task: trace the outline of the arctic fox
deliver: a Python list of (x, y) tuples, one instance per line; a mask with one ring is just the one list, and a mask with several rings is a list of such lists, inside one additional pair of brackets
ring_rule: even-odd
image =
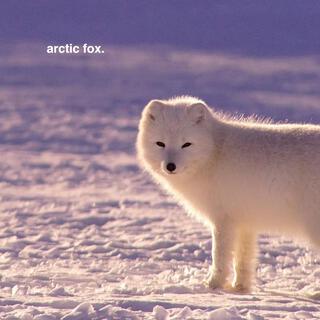
[[(212, 250), (212, 266), (208, 282), (210, 288), (227, 288), (241, 292), (250, 290), (255, 270), (255, 245), (256, 237), (259, 232), (284, 232), (303, 236), (314, 243), (320, 245), (320, 126), (299, 124), (277, 124), (229, 119), (214, 112), (203, 101), (192, 97), (184, 96), (165, 100), (153, 100), (144, 108), (140, 122), (137, 143), (137, 152), (143, 167), (191, 213), (199, 216), (211, 226), (213, 239)], [(234, 277), (232, 283), (227, 282), (232, 261), (233, 259)]]

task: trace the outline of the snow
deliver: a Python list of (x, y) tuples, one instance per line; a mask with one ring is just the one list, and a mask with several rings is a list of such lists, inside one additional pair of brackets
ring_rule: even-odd
[(235, 308), (229, 308), (231, 309), (223, 308), (219, 308), (209, 313), (209, 320), (239, 320), (243, 319), (239, 314), (238, 310)]
[(61, 320), (80, 320), (86, 318), (90, 319), (91, 318), (94, 316), (95, 312), (93, 307), (90, 303), (86, 302), (84, 302), (80, 304), (69, 313), (62, 317)]
[(159, 307), (158, 305), (153, 308), (153, 314), (156, 320), (168, 320), (169, 318), (169, 313), (164, 307), (160, 306)]
[(106, 319), (208, 320), (243, 319), (253, 320), (272, 319), (320, 319), (319, 295), (320, 289), (320, 268), (319, 251), (303, 242), (278, 236), (261, 235), (259, 239), (259, 262), (257, 266), (257, 283), (253, 293), (240, 295), (219, 291), (211, 291), (204, 284), (210, 264), (211, 239), (209, 230), (199, 222), (188, 216), (170, 197), (163, 193), (139, 167), (135, 155), (135, 140), (140, 112), (149, 99), (184, 94), (197, 95), (221, 111), (274, 118), (281, 121), (320, 122), (320, 67), (318, 54), (298, 54), (290, 56), (254, 56), (241, 53), (176, 48), (172, 46), (104, 45), (104, 56), (49, 56), (44, 53), (45, 42), (20, 41), (0, 46), (0, 211), (0, 318), (5, 320)]

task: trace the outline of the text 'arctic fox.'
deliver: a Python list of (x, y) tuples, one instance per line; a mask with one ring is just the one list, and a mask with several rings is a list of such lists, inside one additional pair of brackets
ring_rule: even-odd
[[(249, 121), (242, 121), (224, 118), (215, 113), (201, 100), (190, 97), (178, 97), (167, 100), (152, 100), (144, 109), (140, 123), (137, 144), (138, 156), (144, 168), (191, 213), (200, 217), (211, 226), (213, 238), (212, 253), (212, 269), (208, 283), (211, 288), (231, 288), (237, 291), (250, 291), (254, 271), (255, 244), (257, 233), (265, 231), (283, 232), (306, 237), (314, 243), (320, 244), (320, 125), (277, 124)], [(233, 260), (234, 277), (231, 285), (226, 283)]]

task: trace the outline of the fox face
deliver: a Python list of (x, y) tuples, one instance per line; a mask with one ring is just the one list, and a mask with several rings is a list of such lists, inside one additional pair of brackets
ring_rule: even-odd
[(212, 136), (210, 130), (208, 118), (211, 114), (207, 106), (202, 102), (197, 102), (190, 105), (171, 105), (170, 101), (166, 102), (158, 100), (152, 100), (144, 109), (140, 123), (137, 145), (138, 155), (147, 168), (152, 171), (169, 179), (190, 174), (196, 171), (209, 160), (213, 150)]

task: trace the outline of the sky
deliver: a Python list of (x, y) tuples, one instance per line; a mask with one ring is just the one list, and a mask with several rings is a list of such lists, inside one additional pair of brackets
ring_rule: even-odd
[(300, 0), (240, 1), (234, 0), (222, 1), (164, 0), (166, 1), (144, 0), (131, 1), (127, 0), (106, 0), (52, 1), (48, 0), (38, 1), (24, 1), (12, 0), (0, 2), (0, 38), (2, 42), (21, 41), (43, 41), (49, 44), (60, 44), (82, 42), (92, 42), (113, 45), (169, 45), (185, 50), (202, 50), (219, 51), (257, 56), (287, 56), (311, 54), (316, 54), (320, 52), (320, 41), (318, 35), (320, 28), (320, 2), (315, 0), (304, 1)]

